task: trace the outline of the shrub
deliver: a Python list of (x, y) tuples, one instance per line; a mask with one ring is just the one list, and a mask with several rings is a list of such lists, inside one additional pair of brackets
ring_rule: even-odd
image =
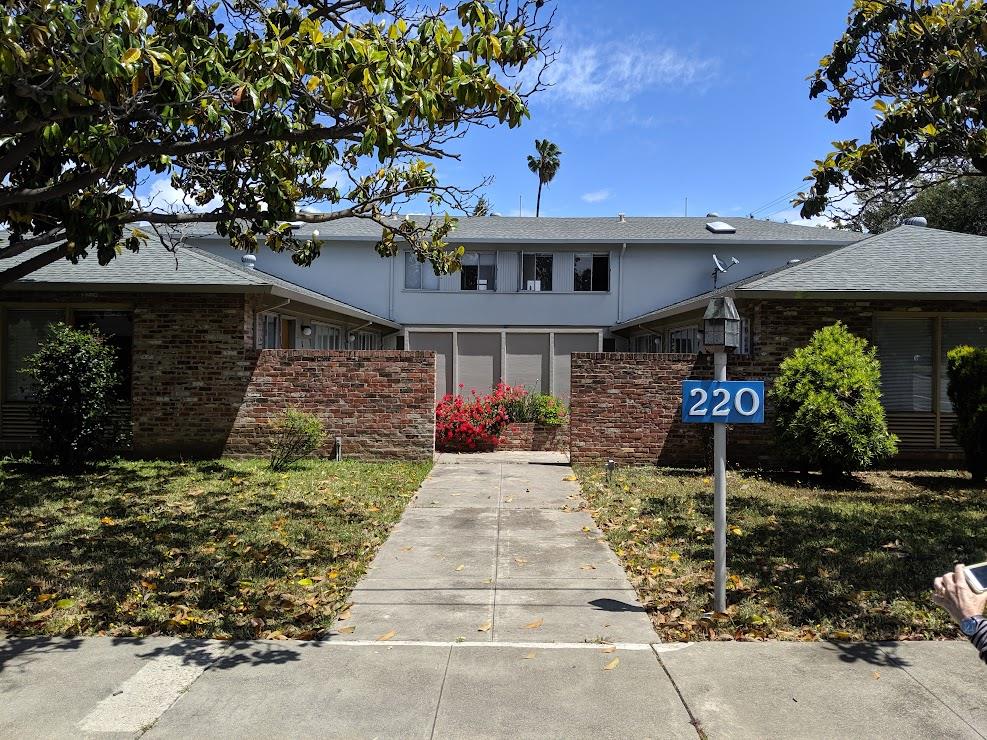
[(502, 383), (491, 394), (479, 395), (474, 388), (468, 396), (447, 394), (436, 406), (436, 447), (443, 451), (469, 451), (492, 450), (498, 445), (502, 429), (509, 421), (507, 406), (517, 401), (519, 395), (524, 393), (523, 389), (512, 388)]
[(807, 346), (798, 349), (781, 364), (779, 377), (775, 380), (771, 395), (776, 414), (775, 430), (781, 452), (804, 470), (817, 469), (830, 478), (867, 468), (896, 453), (898, 440), (888, 431), (880, 394), (880, 367), (875, 348), (852, 334), (841, 322), (816, 331)]
[(545, 394), (536, 394), (531, 397), (535, 412), (535, 421), (546, 426), (560, 426), (565, 423), (567, 415), (567, 411), (564, 404), (558, 399), (553, 396)]
[(953, 428), (953, 434), (964, 451), (969, 471), (976, 482), (983, 483), (987, 477), (987, 349), (962, 346), (950, 351), (947, 356), (948, 394), (958, 421)]
[(121, 379), (116, 367), (116, 352), (98, 333), (76, 329), (57, 322), (49, 327), (37, 353), (28, 358), (25, 371), (33, 380), (35, 412), (45, 450), (58, 465), (67, 470), (76, 470), (105, 454), (119, 441), (118, 426), (113, 417), (114, 406), (117, 402)]
[(326, 438), (323, 422), (317, 416), (292, 409), (288, 409), (271, 422), (272, 430), (269, 464), (270, 470), (283, 471), (299, 460), (309, 455), (321, 446)]
[(516, 386), (505, 400), (503, 406), (510, 422), (524, 423), (537, 421), (538, 412), (534, 401), (535, 397), (531, 395), (521, 386)]

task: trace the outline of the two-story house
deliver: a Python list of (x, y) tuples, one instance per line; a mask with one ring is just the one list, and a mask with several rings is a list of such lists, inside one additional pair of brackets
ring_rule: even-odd
[[(306, 269), (292, 264), (289, 255), (262, 250), (256, 257), (256, 269), (332, 297), (401, 325), (402, 329), (385, 337), (371, 331), (348, 332), (355, 340), (349, 344), (339, 328), (305, 325), (288, 316), (268, 315), (267, 346), (433, 349), (438, 358), (437, 394), (459, 389), (487, 391), (500, 380), (568, 398), (569, 358), (571, 352), (613, 350), (692, 352), (700, 348), (696, 322), (690, 320), (657, 333), (646, 328), (626, 338), (610, 332), (627, 319), (714, 288), (714, 271), (720, 285), (837, 249), (861, 238), (858, 234), (744, 218), (698, 217), (626, 217), (621, 215), (607, 218), (522, 218), (493, 216), (462, 219), (448, 241), (467, 248), (460, 273), (437, 277), (429, 264), (419, 263), (410, 251), (394, 259), (381, 259), (373, 249), (381, 228), (371, 221), (352, 219), (298, 228), (299, 235), (317, 235), (323, 243), (322, 256)], [(190, 245), (236, 261), (242, 257), (216, 236), (190, 238)], [(722, 274), (715, 266), (714, 254), (728, 271)]]

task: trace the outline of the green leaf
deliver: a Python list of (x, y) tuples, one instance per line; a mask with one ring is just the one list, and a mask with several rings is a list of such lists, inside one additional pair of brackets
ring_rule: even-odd
[(121, 58), (121, 62), (124, 64), (131, 64), (137, 62), (141, 57), (141, 50), (137, 48), (130, 48), (125, 52)]
[(307, 588), (314, 586), (314, 581), (310, 578), (305, 578), (298, 580), (297, 584)]
[(70, 598), (64, 598), (59, 600), (55, 603), (55, 607), (59, 609), (66, 609), (71, 607), (75, 604), (75, 600)]

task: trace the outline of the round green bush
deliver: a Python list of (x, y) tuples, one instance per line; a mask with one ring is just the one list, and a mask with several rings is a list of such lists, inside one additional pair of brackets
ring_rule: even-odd
[(44, 447), (49, 456), (64, 469), (76, 470), (109, 452), (119, 440), (119, 431), (113, 412), (118, 402), (121, 379), (116, 367), (116, 351), (98, 333), (75, 329), (60, 322), (49, 326), (37, 353), (28, 358), (25, 371), (33, 380), (35, 411)]
[(983, 483), (987, 477), (987, 349), (963, 346), (952, 349), (947, 355), (948, 395), (958, 420), (953, 428), (953, 434), (964, 451), (968, 468), (975, 482)]
[(869, 467), (897, 453), (897, 438), (888, 431), (880, 390), (880, 366), (875, 349), (853, 334), (841, 322), (814, 332), (807, 346), (795, 350), (780, 366), (780, 374), (774, 382), (770, 397), (776, 415), (774, 428), (782, 457), (795, 469), (821, 471), (825, 477), (834, 478)]

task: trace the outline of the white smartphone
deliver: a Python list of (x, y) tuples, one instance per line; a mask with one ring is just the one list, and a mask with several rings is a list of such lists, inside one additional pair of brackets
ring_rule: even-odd
[(987, 592), (987, 562), (983, 562), (976, 564), (963, 567), (969, 587), (978, 594)]

